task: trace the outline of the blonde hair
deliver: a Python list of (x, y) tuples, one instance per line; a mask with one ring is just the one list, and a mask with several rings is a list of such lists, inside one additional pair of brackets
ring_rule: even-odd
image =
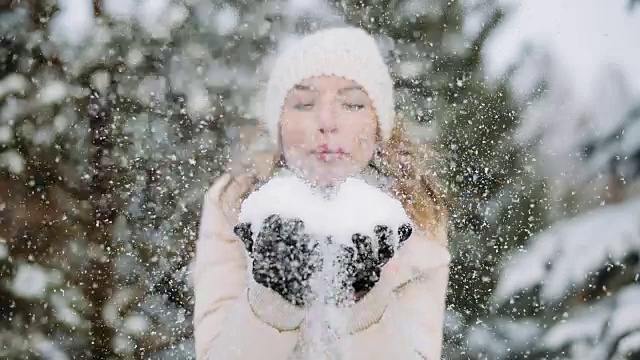
[[(396, 122), (390, 138), (379, 151), (376, 161), (369, 164), (369, 168), (378, 174), (392, 179), (392, 190), (395, 196), (402, 204), (415, 225), (430, 235), (434, 241), (446, 246), (448, 221), (447, 200), (445, 193), (438, 182), (429, 160), (435, 159), (435, 152), (428, 146), (418, 144), (409, 137), (401, 120)], [(272, 178), (279, 167), (284, 166), (280, 150), (254, 153), (249, 162), (234, 162), (231, 172), (234, 178), (248, 173), (252, 178), (252, 186), (241, 193), (239, 201), (243, 200), (261, 184)]]

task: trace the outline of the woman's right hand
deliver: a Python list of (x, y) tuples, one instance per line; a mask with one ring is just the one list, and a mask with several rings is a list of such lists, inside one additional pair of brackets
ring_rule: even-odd
[(240, 223), (234, 227), (234, 231), (243, 242), (252, 260), (252, 275), (256, 282), (278, 293), (291, 303), (297, 306), (305, 305), (305, 297), (310, 293), (309, 278), (321, 268), (321, 257), (317, 250), (317, 245), (311, 242), (310, 236), (306, 232), (302, 220), (283, 218), (275, 214), (265, 218), (254, 242), (250, 223)]

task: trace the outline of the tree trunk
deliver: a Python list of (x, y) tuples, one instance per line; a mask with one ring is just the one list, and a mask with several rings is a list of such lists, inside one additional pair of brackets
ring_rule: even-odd
[(94, 359), (106, 359), (115, 356), (112, 346), (114, 330), (105, 323), (103, 316), (104, 305), (111, 298), (113, 289), (115, 285), (113, 278), (114, 271), (111, 251), (112, 237), (112, 227), (116, 214), (115, 198), (113, 194), (116, 174), (115, 168), (109, 158), (114, 145), (110, 130), (112, 125), (112, 119), (106, 96), (102, 96), (96, 91), (92, 91), (89, 100), (88, 116), (90, 123), (91, 149), (89, 155), (93, 174), (90, 186), (90, 198), (93, 215), (92, 223), (88, 225), (87, 240), (90, 247), (100, 249), (104, 255), (91, 259), (84, 283), (84, 289), (85, 295), (92, 305), (93, 311), (91, 318), (91, 341), (90, 356)]

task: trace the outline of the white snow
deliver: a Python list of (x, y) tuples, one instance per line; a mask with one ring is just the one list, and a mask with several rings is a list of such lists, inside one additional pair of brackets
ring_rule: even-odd
[(542, 300), (557, 301), (573, 286), (581, 286), (586, 280), (585, 276), (603, 268), (608, 261), (621, 261), (627, 254), (640, 248), (640, 227), (638, 221), (640, 217), (640, 198), (616, 205), (612, 205), (592, 211), (570, 220), (558, 223), (551, 229), (542, 233), (534, 238), (528, 250), (514, 256), (503, 269), (494, 296), (498, 302), (505, 300), (511, 295), (540, 284)]
[(135, 347), (134, 341), (131, 337), (121, 333), (117, 333), (112, 339), (112, 346), (115, 352), (119, 354), (128, 354), (132, 353)]
[(399, 7), (399, 17), (405, 17), (414, 18), (427, 15), (433, 19), (436, 19), (444, 14), (444, 6), (442, 2), (419, 0), (410, 0), (406, 1), (400, 2)]
[(636, 152), (640, 144), (639, 140), (640, 138), (640, 121), (637, 121), (625, 128), (624, 133), (621, 137), (619, 152), (622, 157), (631, 155), (635, 150)]
[(584, 341), (598, 338), (601, 334), (603, 328), (610, 316), (610, 311), (604, 307), (581, 309), (567, 319), (557, 323), (544, 335), (542, 342), (546, 348), (553, 349), (559, 349), (570, 343)]
[(13, 131), (11, 127), (7, 126), (0, 126), (0, 144), (4, 144), (8, 143), (12, 140), (13, 136)]
[(240, 13), (237, 8), (227, 5), (220, 9), (216, 13), (213, 17), (213, 23), (215, 24), (217, 32), (221, 36), (226, 36), (232, 33), (237, 27), (240, 21)]
[(40, 104), (44, 105), (48, 105), (62, 101), (66, 97), (68, 93), (68, 87), (63, 81), (53, 80), (46, 83), (40, 90), (38, 97)]
[[(492, 82), (498, 83), (513, 69), (509, 82), (512, 92), (525, 108), (515, 139), (527, 145), (536, 143), (543, 157), (541, 162), (548, 175), (555, 177), (562, 182), (588, 178), (604, 168), (580, 168), (580, 154), (586, 142), (605, 138), (621, 126), (626, 114), (640, 95), (640, 82), (633, 80), (640, 78), (640, 28), (640, 6), (631, 8), (626, 0), (603, 2), (599, 0), (528, 0), (519, 2), (502, 1), (506, 17), (490, 35), (482, 53), (485, 73)], [(537, 88), (542, 78), (545, 82), (545, 92)], [(531, 96), (537, 97), (531, 103)]]
[[(591, 92), (597, 84), (599, 74), (603, 66), (610, 64), (620, 64), (628, 78), (635, 78), (640, 72), (640, 63), (634, 60), (640, 57), (640, 47), (631, 44), (640, 44), (640, 39), (636, 36), (640, 31), (640, 10), (630, 11), (627, 0), (615, 0), (607, 3), (597, 0), (565, 0), (560, 2), (552, 0), (525, 0), (508, 15), (504, 22), (498, 27), (485, 48), (486, 72), (489, 77), (497, 78), (504, 74), (510, 66), (517, 62), (525, 46), (530, 45), (542, 47), (548, 51), (557, 65), (563, 68), (567, 81), (573, 84), (575, 93), (584, 101), (588, 101)], [(593, 26), (596, 22), (600, 26)]]
[[(530, 348), (542, 331), (541, 325), (535, 321), (524, 319), (515, 320), (511, 319), (501, 319), (491, 323), (486, 323), (480, 322), (470, 327), (465, 338), (467, 344), (465, 350), (472, 354), (485, 354), (480, 358), (493, 359), (502, 359), (509, 358), (509, 353), (518, 351), (524, 349)], [(505, 338), (509, 339), (508, 344), (505, 344)]]
[(23, 172), (26, 165), (25, 159), (15, 150), (11, 149), (4, 152), (0, 154), (0, 167), (5, 167), (11, 172), (15, 174), (19, 174)]
[(372, 235), (375, 225), (388, 225), (394, 232), (401, 224), (411, 222), (400, 202), (376, 187), (358, 178), (348, 178), (339, 187), (335, 193), (329, 198), (311, 187), (303, 180), (293, 175), (285, 175), (275, 177), (253, 193), (243, 202), (239, 218), (241, 222), (251, 222), (254, 234), (257, 234), (264, 219), (273, 213), (288, 218), (298, 218), (304, 221), (306, 230), (313, 236), (321, 237), (330, 236), (337, 242), (347, 245), (351, 244), (351, 236), (356, 233)]
[[(9, 252), (8, 247), (6, 244), (6, 240), (4, 238), (0, 238), (0, 260), (4, 260), (5, 259), (9, 256)], [(2, 206), (0, 206), (0, 209), (2, 209)]]
[(53, 130), (58, 133), (59, 133), (65, 130), (68, 126), (70, 122), (69, 118), (62, 113), (60, 113), (54, 117), (53, 122)]
[(152, 1), (143, 1), (139, 3), (136, 9), (136, 16), (142, 27), (154, 38), (163, 38), (168, 39), (171, 35), (171, 30), (184, 22), (188, 16), (188, 11), (182, 4), (175, 4), (168, 0), (154, 0)]
[(128, 51), (126, 58), (126, 62), (128, 66), (132, 67), (136, 67), (141, 64), (144, 60), (144, 55), (142, 51), (138, 48), (133, 48)]
[(640, 330), (640, 285), (632, 285), (620, 291), (616, 298), (617, 305), (614, 312), (611, 317), (609, 325), (609, 335), (614, 338), (618, 338), (626, 333)]
[(637, 340), (637, 331), (640, 327), (640, 286), (632, 285), (609, 297), (605, 297), (590, 304), (580, 305), (566, 314), (562, 321), (552, 326), (542, 340), (544, 347), (553, 351), (565, 348), (570, 344), (572, 358), (595, 360), (611, 359), (609, 352), (615, 350), (621, 354), (628, 350), (640, 348), (640, 342), (634, 342), (634, 336)]
[(147, 318), (143, 315), (139, 314), (135, 314), (128, 316), (124, 321), (123, 326), (125, 334), (136, 335), (140, 335), (144, 333), (149, 327), (149, 322)]
[(333, 17), (336, 13), (328, 3), (324, 1), (312, 0), (289, 0), (285, 2), (283, 12), (288, 17), (293, 19), (305, 16), (305, 15), (310, 14), (323, 19), (327, 19)]
[[(353, 301), (351, 292), (347, 289), (340, 287), (344, 279), (344, 273), (339, 262), (337, 260), (341, 250), (337, 247), (319, 241), (320, 251), (325, 261), (321, 271), (310, 279), (310, 290), (314, 298), (307, 311), (304, 322), (301, 327), (301, 333), (303, 348), (303, 360), (311, 360), (325, 358), (351, 358), (348, 355), (349, 347), (344, 343), (336, 340), (343, 337), (347, 334), (347, 322), (343, 313), (336, 303), (349, 303)], [(327, 357), (326, 354), (333, 354)]]
[(424, 70), (427, 65), (425, 61), (421, 59), (420, 61), (404, 61), (397, 65), (398, 71), (398, 75), (403, 78), (409, 79), (410, 78), (416, 77), (423, 73)]
[(618, 344), (616, 355), (620, 356), (618, 358), (624, 359), (623, 355), (624, 356), (627, 354), (640, 352), (640, 332), (636, 332), (622, 338)]
[(154, 105), (158, 98), (162, 99), (165, 95), (168, 89), (167, 78), (160, 76), (146, 76), (139, 82), (136, 94), (140, 100), (149, 104)]
[(462, 35), (469, 41), (473, 41), (478, 37), (487, 24), (486, 23), (495, 12), (496, 10), (494, 4), (485, 0), (466, 0), (462, 2), (465, 15), (462, 27)]
[(70, 326), (79, 326), (83, 320), (79, 314), (69, 304), (70, 300), (64, 296), (62, 291), (51, 295), (50, 298), (50, 303), (55, 310), (55, 315), (58, 320)]
[(112, 17), (122, 20), (129, 20), (134, 16), (136, 7), (136, 0), (103, 0), (103, 6), (106, 13)]
[(40, 126), (34, 133), (32, 137), (32, 143), (35, 145), (40, 146), (44, 145), (47, 146), (51, 145), (54, 140), (55, 133), (52, 128), (53, 127), (47, 126)]
[(211, 106), (209, 93), (205, 87), (201, 85), (192, 84), (187, 95), (187, 110), (190, 114), (201, 115), (205, 115), (206, 112), (210, 110)]
[(25, 91), (29, 85), (28, 80), (21, 74), (16, 73), (12, 73), (3, 78), (0, 82), (0, 99), (4, 98), (7, 95), (17, 93), (21, 93)]
[(106, 92), (111, 82), (111, 75), (106, 71), (99, 70), (93, 73), (90, 78), (92, 86), (97, 90), (101, 92)]
[(50, 340), (47, 336), (39, 332), (30, 334), (30, 341), (31, 345), (41, 358), (45, 360), (66, 360), (70, 359), (66, 352), (64, 348)]
[(142, 26), (154, 37), (161, 37), (168, 36), (167, 32), (166, 23), (162, 21), (163, 15), (169, 10), (170, 0), (157, 0), (153, 1), (143, 1), (138, 4), (136, 15)]
[(13, 280), (13, 283), (11, 289), (13, 293), (17, 296), (25, 298), (39, 298), (44, 296), (48, 281), (47, 271), (39, 265), (22, 263), (17, 268), (17, 272)]
[(53, 17), (50, 23), (51, 29), (51, 38), (57, 41), (67, 43), (75, 46), (80, 45), (90, 36), (95, 24), (95, 20), (93, 10), (93, 2), (90, 0), (59, 0), (60, 11)]

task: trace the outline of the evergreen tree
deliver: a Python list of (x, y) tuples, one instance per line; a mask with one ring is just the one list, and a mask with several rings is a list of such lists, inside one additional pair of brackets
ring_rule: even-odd
[[(534, 144), (532, 151), (538, 159), (537, 172), (548, 176), (553, 196), (551, 213), (555, 221), (550, 228), (534, 236), (526, 245), (526, 251), (517, 251), (504, 262), (499, 281), (491, 302), (492, 314), (469, 331), (466, 337), (469, 358), (491, 359), (637, 359), (640, 355), (640, 322), (637, 317), (640, 286), (640, 229), (639, 154), (640, 104), (637, 97), (638, 83), (630, 80), (640, 77), (640, 68), (626, 60), (637, 55), (637, 48), (629, 45), (637, 41), (635, 34), (640, 30), (639, 11), (620, 2), (604, 6), (598, 1), (571, 1), (560, 7), (554, 2), (540, 2), (509, 10), (509, 18), (497, 29), (491, 46), (485, 48), (487, 58), (499, 56), (502, 65), (495, 75), (507, 70), (512, 76), (508, 83), (510, 87), (518, 87), (518, 102), (531, 102), (522, 117), (518, 138), (523, 144)], [(592, 41), (587, 47), (575, 44), (571, 32), (595, 39), (601, 31), (591, 28), (594, 16), (602, 21), (611, 40)], [(556, 13), (555, 20), (540, 26), (542, 18), (550, 11)], [(588, 67), (579, 67), (585, 54), (591, 57)], [(567, 25), (563, 11), (575, 19)], [(556, 42), (552, 47), (546, 34)], [(528, 20), (533, 27), (522, 26)], [(513, 37), (516, 27), (519, 35)]]

